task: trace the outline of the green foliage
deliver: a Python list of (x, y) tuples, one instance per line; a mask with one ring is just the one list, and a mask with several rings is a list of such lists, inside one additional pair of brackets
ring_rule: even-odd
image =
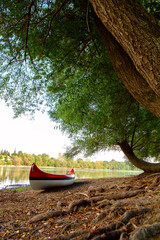
[[(35, 109), (39, 109), (44, 104), (49, 101), (46, 97), (46, 92), (51, 79), (59, 77), (59, 73), (64, 69), (67, 78), (67, 73), (73, 71), (70, 69), (88, 65), (95, 50), (93, 38), (94, 30), (92, 34), (88, 32), (86, 21), (86, 4), (76, 1), (69, 1), (64, 4), (60, 12), (58, 12), (59, 7), (61, 7), (61, 1), (54, 1), (44, 2), (40, 0), (30, 2), (26, 0), (21, 2), (14, 0), (8, 3), (2, 0), (0, 4), (1, 14), (0, 12), (1, 28), (0, 38), (1, 40), (0, 45), (2, 53), (0, 58), (1, 62), (0, 73), (0, 97), (6, 100), (13, 108), (16, 116), (27, 112), (32, 113)], [(81, 60), (81, 56), (85, 54), (87, 56), (84, 62)]]
[[(88, 155), (92, 154), (97, 151), (116, 146), (120, 142), (126, 139), (136, 152), (137, 156), (145, 158), (152, 157), (159, 158), (160, 146), (159, 147), (160, 137), (160, 120), (147, 111), (134, 100), (123, 85), (116, 76), (109, 61), (106, 68), (105, 68), (103, 63), (108, 61), (105, 52), (100, 62), (97, 55), (92, 61), (91, 66), (93, 63), (92, 72), (88, 70), (83, 74), (78, 70), (74, 72), (74, 77), (62, 78), (58, 81), (53, 80), (49, 88), (50, 99), (56, 103), (53, 109), (49, 111), (51, 118), (56, 121), (61, 125), (61, 129), (69, 134), (73, 141), (73, 147), (68, 150), (69, 155), (73, 156), (83, 151)], [(63, 81), (63, 87), (59, 84)]]
[[(104, 50), (103, 45), (99, 38), (95, 28), (93, 17), (90, 5), (83, 1), (62, 1), (58, 0), (54, 1), (46, 1), (38, 0), (32, 1), (26, 0), (22, 1), (12, 0), (13, 1), (0, 0), (0, 47), (1, 51), (0, 58), (0, 97), (13, 107), (15, 113), (15, 117), (25, 113), (32, 113), (36, 110), (45, 109), (45, 104), (51, 108), (53, 108), (56, 101), (52, 102), (46, 93), (47, 93), (53, 79), (59, 82), (57, 87), (63, 88), (64, 74), (66, 79), (75, 77), (74, 73), (77, 69), (78, 74), (83, 76), (88, 69), (91, 73), (96, 64), (91, 64), (93, 59), (100, 63), (107, 69), (109, 60), (103, 59), (103, 54)], [(160, 8), (159, 0), (139, 0), (146, 9), (158, 19), (160, 18), (159, 14)], [(103, 71), (101, 75), (103, 79)]]
[[(37, 0), (33, 1), (1, 0), (0, 5), (0, 45), (1, 49), (0, 62), (0, 96), (13, 107), (16, 116), (26, 113), (32, 113), (38, 109), (47, 109), (52, 120), (60, 124), (62, 130), (68, 133), (73, 140), (73, 145), (72, 149), (67, 151), (73, 156), (80, 152), (84, 151), (87, 155), (103, 149), (114, 147), (126, 138), (139, 157), (152, 157), (159, 158), (160, 146), (160, 123), (158, 119), (148, 112), (135, 101), (122, 84), (115, 73), (111, 64), (107, 53), (97, 33), (95, 26), (91, 8), (87, 6), (87, 2), (81, 1), (45, 1)], [(39, 165), (48, 163), (49, 159), (48, 155), (29, 156), (23, 153), (23, 156), (14, 157), (14, 161), (19, 161), (19, 157), (22, 159), (22, 164), (30, 165), (33, 160)], [(159, 1), (140, 1), (148, 11), (159, 19)], [(62, 158), (58, 160), (61, 166), (70, 163)], [(88, 15), (88, 19), (86, 21), (86, 11)]]
[(152, 14), (157, 20), (160, 20), (160, 4), (159, 0), (139, 0), (140, 3), (146, 8), (148, 12)]

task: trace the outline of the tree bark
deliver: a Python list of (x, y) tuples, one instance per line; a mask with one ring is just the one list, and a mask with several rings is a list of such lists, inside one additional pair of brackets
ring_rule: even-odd
[(139, 102), (147, 109), (160, 118), (160, 72), (159, 68), (160, 62), (160, 27), (154, 18), (149, 14), (146, 11), (136, 0), (120, 0), (122, 1), (114, 0), (90, 0), (97, 18), (98, 16), (97, 24), (100, 34), (109, 52), (115, 70), (122, 81), (133, 96)]
[(134, 153), (132, 148), (129, 145), (127, 141), (128, 140), (125, 140), (120, 143), (119, 144), (120, 147), (123, 152), (128, 159), (132, 164), (145, 172), (153, 173), (160, 172), (160, 163), (153, 163), (147, 162), (143, 160), (136, 157)]
[(160, 97), (155, 94), (155, 93), (149, 85), (136, 69), (127, 53), (126, 53), (120, 45), (107, 29), (104, 26), (99, 19), (95, 16), (95, 21), (97, 28), (104, 43), (108, 51), (109, 56), (115, 70), (120, 79), (123, 79), (123, 82), (126, 87), (135, 99), (139, 102), (150, 111), (156, 115), (156, 113), (158, 113), (157, 117), (160, 117)]

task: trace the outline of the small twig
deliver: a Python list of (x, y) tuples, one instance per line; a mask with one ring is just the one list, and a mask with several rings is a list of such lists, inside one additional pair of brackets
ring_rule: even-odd
[(12, 58), (6, 66), (5, 68), (7, 69), (8, 66), (12, 64), (12, 63), (15, 59), (15, 62), (24, 61), (24, 59), (18, 60), (16, 59), (18, 55), (23, 48), (24, 47), (21, 47), (14, 58)]
[(86, 16), (86, 22), (89, 33), (90, 31), (91, 33), (90, 29), (88, 17), (89, 9), (89, 0), (87, 3)]
[(32, 57), (30, 51), (28, 47), (28, 51), (31, 62), (35, 70), (38, 72), (38, 70), (35, 65)]
[[(25, 238), (26, 240), (31, 238), (29, 237), (34, 234), (36, 232), (42, 228), (42, 226), (39, 227), (35, 229)], [(43, 228), (46, 227), (48, 226), (44, 226), (43, 224)]]
[(3, 236), (3, 240), (6, 240), (13, 237), (14, 236), (20, 234), (20, 232), (16, 233), (14, 233), (8, 236), (4, 237)]
[(76, 195), (80, 195), (85, 196), (88, 198), (90, 197), (86, 194), (84, 193), (76, 193)]
[(147, 135), (147, 133), (146, 133), (143, 135), (134, 143), (132, 148), (134, 149), (138, 147), (139, 145), (137, 147), (137, 144), (141, 139)]

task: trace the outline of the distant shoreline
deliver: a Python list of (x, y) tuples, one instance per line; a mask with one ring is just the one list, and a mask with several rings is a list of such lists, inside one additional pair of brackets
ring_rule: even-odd
[[(95, 168), (97, 169), (91, 168), (74, 168), (76, 171), (76, 169), (79, 170), (92, 170), (97, 171), (95, 170), (100, 171), (110, 171), (108, 172), (112, 171), (117, 172), (115, 171), (121, 172), (125, 172), (123, 171), (130, 172), (144, 172), (141, 170), (134, 170), (120, 169), (121, 170), (115, 169), (110, 170), (112, 169), (105, 169)], [(0, 165), (0, 167), (24, 167), (29, 168), (32, 166), (22, 165)], [(47, 168), (62, 169), (71, 169), (68, 167), (62, 167), (46, 166), (38, 166), (38, 167), (43, 168)]]

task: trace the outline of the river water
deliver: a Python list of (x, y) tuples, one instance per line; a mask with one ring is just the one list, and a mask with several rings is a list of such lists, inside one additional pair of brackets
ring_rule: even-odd
[[(0, 189), (10, 185), (29, 185), (29, 175), (30, 167), (22, 166), (0, 166)], [(131, 175), (135, 175), (141, 173), (138, 171), (116, 171), (96, 169), (75, 169), (74, 168), (75, 172), (76, 179), (97, 178), (119, 177), (127, 176)], [(40, 167), (41, 170), (49, 173), (58, 174), (65, 174), (65, 172), (71, 169), (62, 168), (44, 167)]]

